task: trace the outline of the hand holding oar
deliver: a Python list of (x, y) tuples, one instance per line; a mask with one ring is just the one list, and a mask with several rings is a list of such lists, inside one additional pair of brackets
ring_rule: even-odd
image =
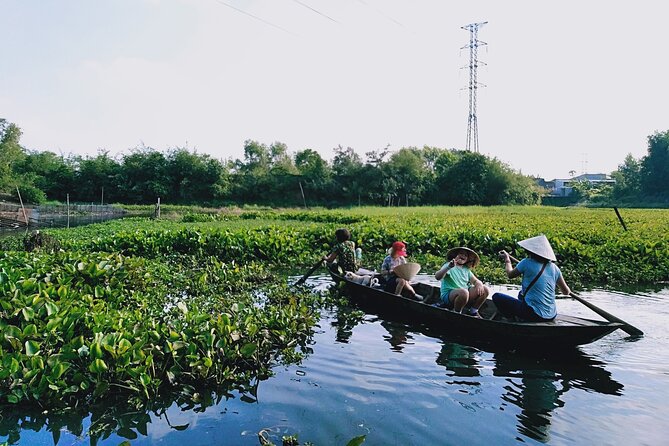
[(573, 292), (569, 292), (569, 296), (575, 299), (595, 312), (605, 319), (610, 322), (617, 322), (623, 324), (621, 328), (622, 330), (631, 335), (640, 336), (644, 334), (641, 330), (618, 318), (589, 302), (577, 295)]
[[(573, 292), (570, 292), (568, 295), (581, 303), (605, 319), (610, 322), (617, 322), (623, 325), (621, 328), (622, 330), (631, 335), (640, 336), (644, 333), (639, 329), (620, 319), (607, 312), (582, 298)], [(504, 251), (500, 251), (500, 256), (504, 255), (508, 255), (509, 259), (516, 263), (520, 262), (519, 261)]]
[(318, 260), (305, 275), (304, 275), (294, 284), (296, 285), (300, 285), (304, 283), (307, 279), (310, 276), (320, 267), (321, 267), (325, 259), (325, 258), (329, 257), (329, 253), (328, 256), (326, 256)]

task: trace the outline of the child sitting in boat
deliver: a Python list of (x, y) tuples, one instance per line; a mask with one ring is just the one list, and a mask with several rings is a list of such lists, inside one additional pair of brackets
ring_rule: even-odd
[(331, 268), (335, 271), (341, 268), (341, 271), (337, 271), (342, 275), (347, 271), (356, 272), (359, 267), (357, 260), (355, 243), (350, 240), (351, 234), (349, 230), (344, 228), (340, 228), (335, 231), (336, 244), (334, 246), (331, 254), (324, 258), (330, 268)]
[(385, 291), (410, 298), (416, 300), (422, 300), (422, 297), (418, 295), (408, 281), (399, 277), (394, 273), (394, 269), (400, 265), (406, 264), (406, 244), (400, 241), (395, 241), (392, 245), (388, 254), (383, 261), (381, 268), (381, 280), (384, 286)]
[(436, 272), (435, 278), (441, 281), (441, 305), (461, 313), (467, 307), (466, 314), (479, 317), (478, 310), (484, 303), (490, 292), (488, 288), (470, 271), (479, 264), (480, 258), (476, 252), (466, 247), (456, 247), (447, 252), (448, 262), (444, 264), (440, 270)]

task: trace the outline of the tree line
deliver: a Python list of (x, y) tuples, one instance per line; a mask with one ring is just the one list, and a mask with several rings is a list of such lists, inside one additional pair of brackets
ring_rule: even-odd
[(285, 144), (278, 142), (268, 145), (249, 140), (244, 143), (244, 159), (221, 160), (183, 148), (175, 148), (163, 152), (147, 147), (136, 148), (128, 153), (115, 157), (103, 150), (95, 156), (59, 155), (49, 151), (29, 151), (20, 145), (21, 130), (14, 124), (0, 119), (0, 192), (15, 195), (17, 185), (25, 202), (38, 203), (48, 200), (64, 201), (68, 195), (71, 202), (140, 203), (154, 203), (160, 197), (163, 202), (191, 204), (264, 204), (288, 206), (411, 205), (436, 204), (469, 205), (532, 204), (540, 202), (541, 191), (531, 178), (522, 175), (500, 161), (477, 153), (428, 147), (418, 148), (410, 147), (391, 153), (387, 148), (366, 153), (364, 161), (352, 148), (335, 147), (333, 161), (326, 161), (316, 150), (306, 149), (291, 154)]
[[(290, 154), (285, 144), (278, 142), (267, 145), (250, 139), (245, 142), (243, 159), (220, 160), (179, 146), (163, 152), (147, 147), (138, 147), (125, 154), (113, 156), (107, 151), (100, 151), (96, 156), (59, 155), (49, 151), (30, 151), (20, 145), (21, 131), (17, 125), (0, 118), (0, 193), (16, 196), (17, 185), (25, 202), (40, 203), (48, 200), (64, 202), (68, 196), (71, 202), (144, 204), (155, 203), (158, 198), (169, 203), (215, 205), (238, 204), (262, 204), (284, 206), (417, 205), (477, 205), (538, 204), (546, 191), (537, 186), (534, 179), (523, 175), (497, 159), (473, 152), (432, 147), (408, 147), (392, 152), (387, 148), (366, 152), (363, 158), (350, 147), (336, 146), (330, 162), (313, 149), (304, 149)], [(613, 174), (616, 186), (595, 190), (585, 183), (574, 187), (582, 198), (602, 197), (634, 201), (644, 197), (668, 198), (669, 192), (669, 131), (649, 136), (648, 155), (637, 161), (630, 154)]]

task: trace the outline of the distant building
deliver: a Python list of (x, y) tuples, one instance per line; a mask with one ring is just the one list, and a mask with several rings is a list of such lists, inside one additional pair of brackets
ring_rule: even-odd
[(556, 179), (547, 181), (542, 178), (536, 178), (535, 180), (538, 185), (548, 190), (550, 196), (557, 197), (567, 197), (571, 195), (573, 191), (573, 184), (580, 182), (588, 182), (594, 185), (603, 185), (608, 184), (613, 185), (617, 181), (607, 174), (583, 174), (567, 179)]

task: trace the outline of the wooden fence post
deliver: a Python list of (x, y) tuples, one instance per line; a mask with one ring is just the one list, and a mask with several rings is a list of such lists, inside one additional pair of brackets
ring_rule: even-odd
[(20, 202), (24, 217), (26, 224), (26, 228), (28, 228), (29, 224), (28, 218), (26, 213), (25, 209), (20, 193), (18, 186), (16, 188), (19, 200), (20, 200)]

